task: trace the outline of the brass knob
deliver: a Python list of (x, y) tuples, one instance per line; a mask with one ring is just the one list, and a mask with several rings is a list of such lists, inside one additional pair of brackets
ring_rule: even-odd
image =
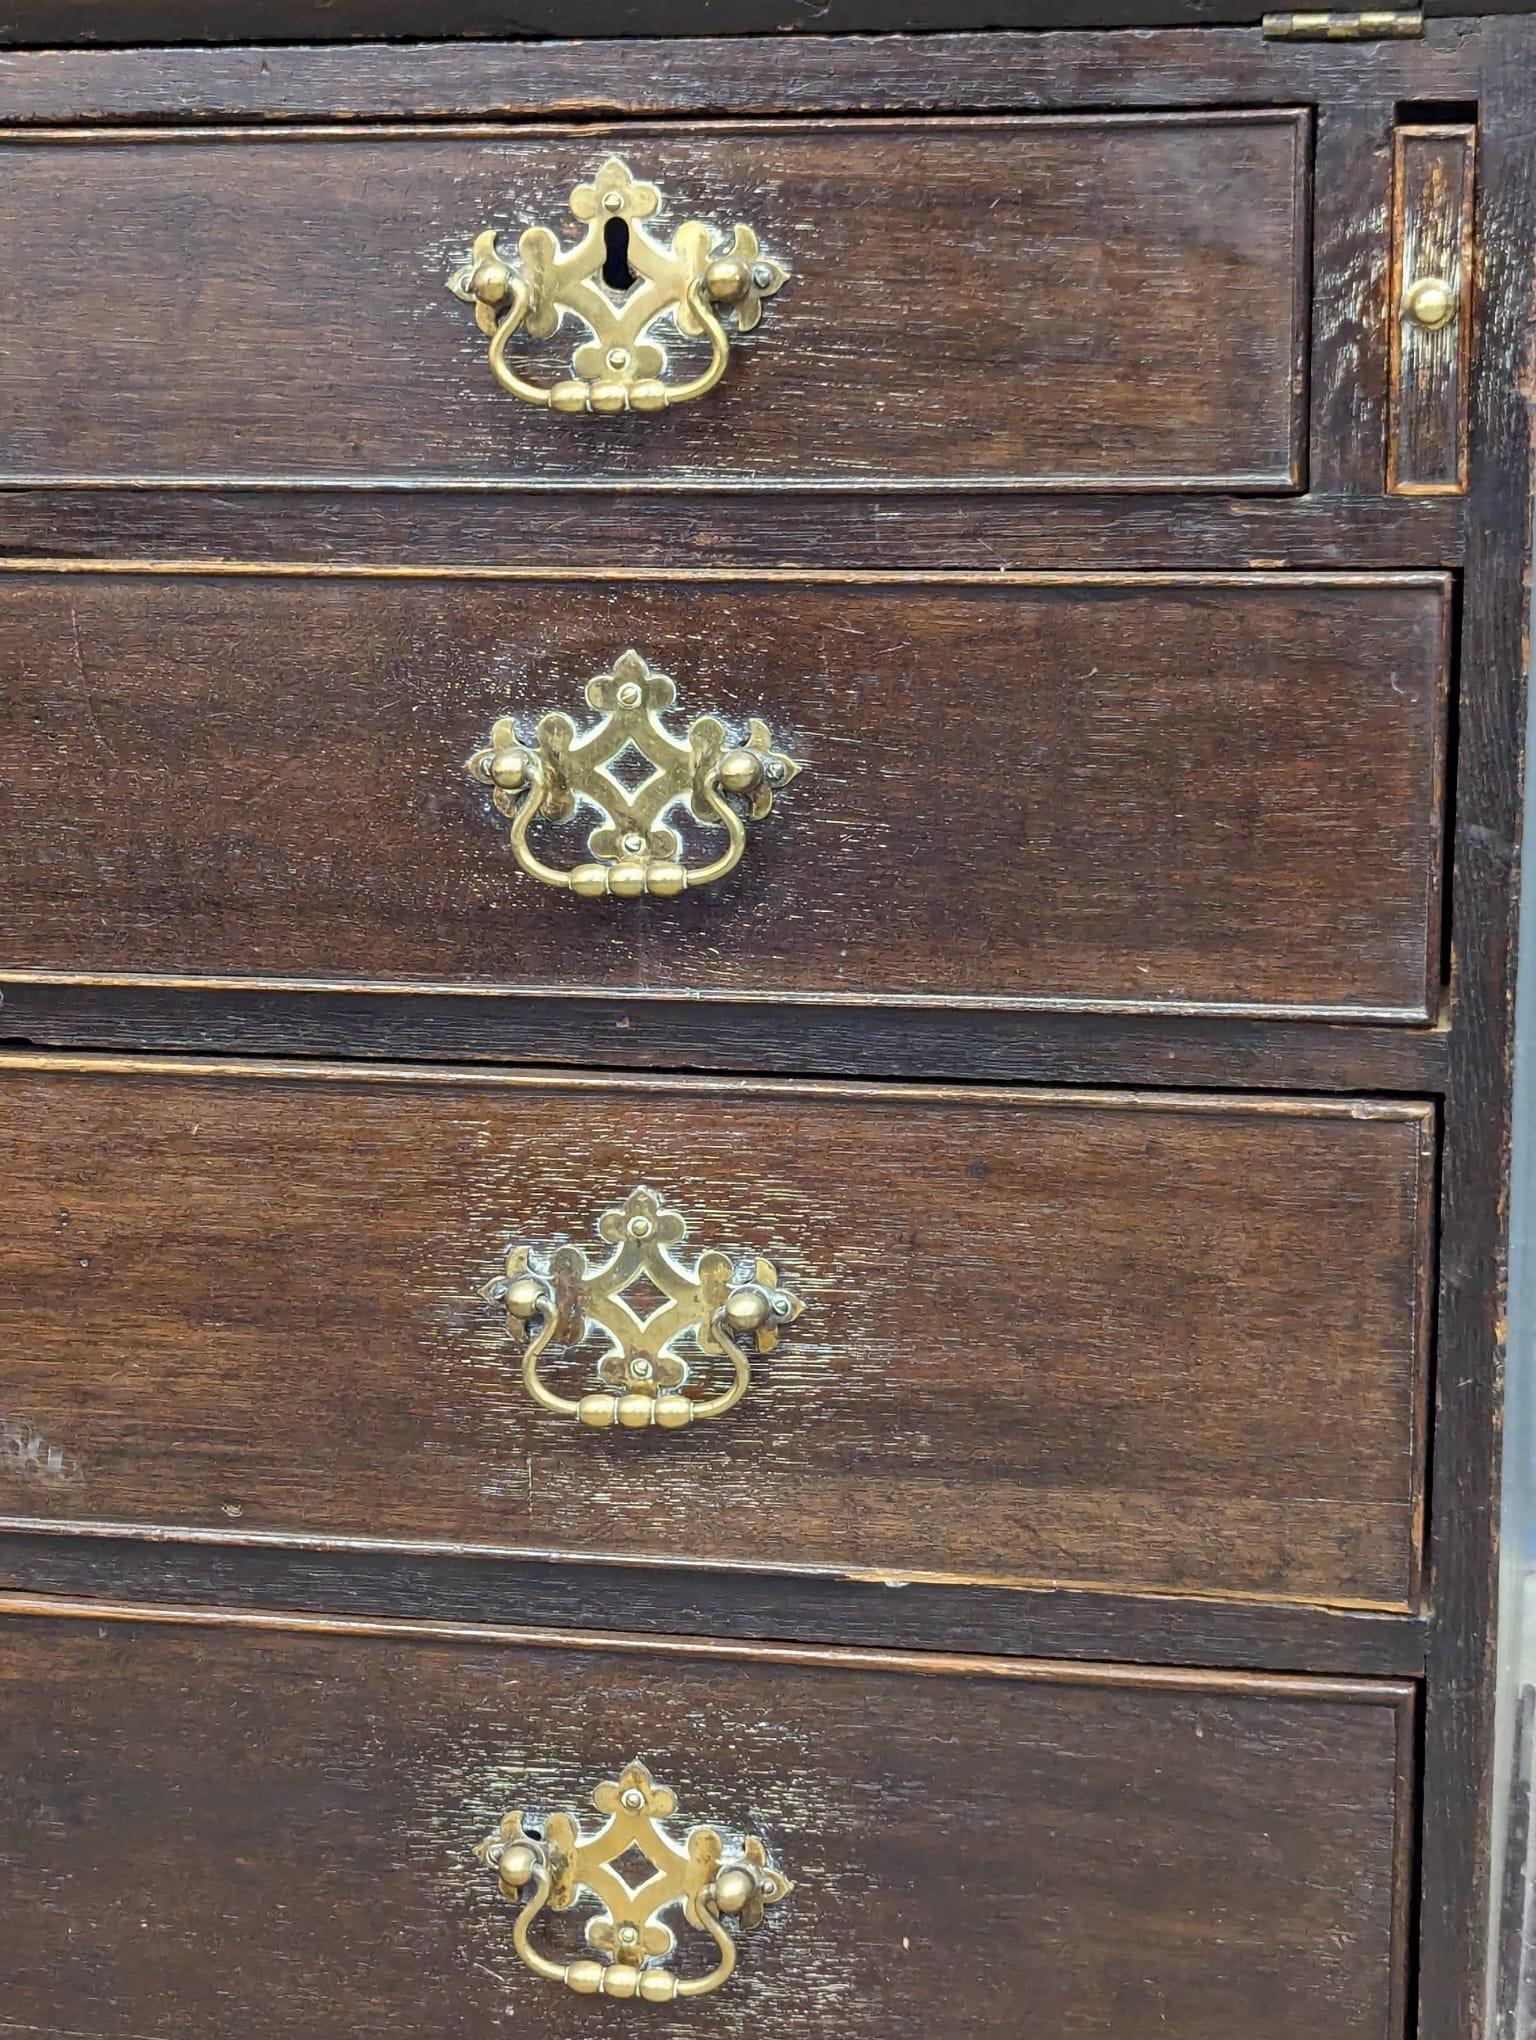
[(1458, 294), (1452, 282), (1442, 277), (1428, 276), (1416, 279), (1405, 290), (1403, 302), (1404, 315), (1426, 331), (1437, 331), (1449, 324), (1456, 316), (1459, 308)]
[[(563, 1810), (550, 1814), (531, 1835), (520, 1812), (509, 1813), (474, 1853), (497, 1872), (501, 1893), (520, 1908), (513, 1930), (514, 1950), (532, 1973), (582, 1994), (657, 2003), (708, 1995), (724, 1985), (737, 1964), (736, 1940), (723, 1923), (729, 1917), (747, 1932), (760, 1925), (766, 1908), (785, 1899), (794, 1887), (772, 1864), (762, 1840), (749, 1836), (731, 1850), (713, 1828), (698, 1827), (677, 1840), (660, 1824), (677, 1809), (676, 1795), (653, 1779), (645, 1765), (636, 1761), (592, 1792), (592, 1804), (605, 1823), (589, 1836)], [(529, 1933), (543, 1909), (567, 1910), (585, 1893), (602, 1909), (587, 1923), (586, 1940), (601, 1959), (554, 1960), (533, 1949)], [(676, 1936), (662, 1915), (680, 1905), (685, 1921), (714, 1941), (715, 1967), (702, 1976), (681, 1977), (667, 1964)], [(632, 1850), (637, 1850), (655, 1872), (635, 1891), (612, 1866)]]
[[(772, 1352), (781, 1329), (795, 1322), (804, 1306), (780, 1281), (773, 1263), (757, 1255), (741, 1261), (707, 1250), (690, 1263), (678, 1254), (688, 1230), (682, 1215), (640, 1186), (625, 1201), (602, 1214), (596, 1231), (612, 1252), (593, 1258), (581, 1246), (515, 1246), (507, 1256), (504, 1275), (482, 1293), (505, 1309), (508, 1334), (526, 1342), (521, 1374), (528, 1393), (540, 1407), (594, 1429), (673, 1431), (724, 1414), (741, 1400), (751, 1383), (751, 1355)], [(555, 1393), (540, 1375), (541, 1363), (552, 1345), (578, 1348), (595, 1330), (609, 1343), (597, 1366), (604, 1387), (573, 1399)], [(685, 1393), (698, 1358), (725, 1362), (730, 1380), (711, 1395)], [(662, 1305), (641, 1317), (626, 1301), (626, 1292), (637, 1285), (662, 1296)]]
[[(641, 224), (663, 208), (659, 188), (636, 179), (621, 158), (612, 157), (570, 195), (570, 210), (587, 229), (576, 247), (566, 248), (549, 228), (530, 225), (519, 238), (520, 269), (499, 254), (494, 228), (475, 236), (472, 255), (448, 280), (451, 293), (474, 308), (478, 325), (490, 338), (489, 361), (498, 384), (524, 401), (562, 413), (595, 415), (652, 414), (705, 396), (725, 373), (731, 344), (724, 316), (743, 334), (758, 326), (765, 300), (779, 292), (789, 270), (761, 253), (755, 230), (738, 222), (728, 237), (702, 220), (683, 221), (664, 242)], [(586, 335), (571, 355), (572, 379), (549, 385), (534, 384), (511, 367), (505, 350), (518, 331), (547, 340), (569, 313)], [(667, 381), (667, 353), (658, 334), (667, 323), (684, 339), (709, 341), (709, 364), (687, 381)]]

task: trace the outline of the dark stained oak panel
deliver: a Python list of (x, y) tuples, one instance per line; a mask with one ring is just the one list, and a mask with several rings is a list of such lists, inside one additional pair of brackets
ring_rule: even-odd
[[(0, 697), (0, 972), (600, 992), (1217, 1010), (1425, 1020), (1439, 991), (1439, 898), (1449, 585), (1443, 576), (643, 577), (571, 578), (64, 570), (0, 575), (6, 670)], [(584, 683), (631, 645), (678, 683), (677, 727), (706, 710), (740, 726), (756, 714), (804, 765), (728, 880), (676, 900), (584, 902), (520, 874), (488, 794), (463, 768), (499, 713), (566, 709), (585, 725)], [(580, 863), (590, 817), (539, 838), (554, 863)]]
[[(20, 1058), (0, 1061), (0, 1139), (7, 1157), (7, 1219), (0, 1233), (0, 1415), (18, 1443), (0, 1461), (0, 1514), (18, 1523), (132, 1524), (300, 1541), (340, 1537), (672, 1563), (1217, 1595), (1404, 1608), (1417, 1594), (1433, 1116), (1428, 1106), (410, 1071)], [(482, 1297), (513, 1242), (596, 1241), (598, 1217), (642, 1182), (684, 1212), (693, 1248), (767, 1254), (806, 1306), (735, 1412), (680, 1433), (593, 1432), (531, 1404), (502, 1308)], [(595, 1388), (596, 1343), (549, 1371), (563, 1394)]]
[[(553, 1637), (460, 1640), (29, 1620), (8, 1624), (0, 1654), (10, 1784), (0, 1803), (0, 1897), (7, 1923), (6, 2017), (28, 2032), (165, 2040), (339, 2040), (427, 2033), (465, 2040), (506, 2029), (563, 2040), (613, 2033), (870, 2040), (937, 2031), (1012, 2040), (1024, 2029), (1088, 2040), (1401, 2040), (1400, 1847), (1410, 1795), (1407, 1688), (854, 1655), (569, 1648)], [(676, 1832), (696, 1823), (761, 1834), (797, 1888), (741, 1941), (738, 1973), (717, 1996), (670, 2008), (593, 2002), (525, 1972), (511, 1947), (512, 1911), (472, 1852), (506, 1811), (586, 1813), (591, 1789), (636, 1757), (679, 1796)], [(566, 1960), (579, 1953), (586, 1904), (536, 1924), (539, 1947)], [(678, 1920), (683, 1974), (702, 1972), (696, 1933)]]
[[(404, 131), (12, 133), (0, 158), (0, 224), (8, 269), (0, 325), (0, 479), (421, 482), (512, 488), (534, 484), (793, 485), (1296, 489), (1305, 425), (1307, 115), (1297, 111), (922, 123), (893, 121)], [(794, 274), (711, 397), (654, 419), (565, 418), (520, 402), (495, 386), (472, 315), (444, 287), (477, 231), (494, 224), (513, 253), (520, 227), (539, 222), (574, 243), (568, 196), (614, 148), (669, 201), (668, 221), (747, 222)], [(81, 291), (60, 281), (70, 255), (111, 264), (111, 304), (83, 317)], [(553, 342), (513, 350), (540, 383), (568, 377), (573, 324)], [(673, 380), (692, 372), (693, 347), (677, 344)]]

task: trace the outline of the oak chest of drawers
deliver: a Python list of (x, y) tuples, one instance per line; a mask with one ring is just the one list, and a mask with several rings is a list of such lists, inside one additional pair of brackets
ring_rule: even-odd
[(565, 39), (502, 42), (490, 19), (95, 17), (56, 49), (22, 6), (0, 65), (0, 1621), (2, 2030), (51, 2035), (976, 2034), (1227, 2040), (1476, 2040), (1483, 2033), (1511, 984), (1526, 632), (1536, 21), (1518, 12), (1259, 19), (1239, 5), (902, 34), (720, 35), (570, 17)]

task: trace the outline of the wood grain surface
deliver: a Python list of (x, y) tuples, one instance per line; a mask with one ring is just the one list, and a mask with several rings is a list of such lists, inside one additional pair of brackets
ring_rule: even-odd
[[(1030, 579), (400, 576), (13, 572), (0, 578), (0, 622), (11, 656), (0, 712), (0, 787), (11, 821), (0, 851), (0, 963), (12, 971), (179, 979), (688, 993), (773, 998), (903, 999), (1431, 1018), (1440, 979), (1439, 881), (1449, 586), (1442, 576), (1043, 577)], [(804, 767), (727, 881), (672, 901), (583, 901), (521, 875), (489, 796), (463, 769), (499, 714), (567, 710), (585, 725), (584, 685), (631, 644), (678, 683), (677, 727), (707, 710), (740, 727), (757, 714)], [(590, 815), (539, 838), (551, 862), (580, 863)]]
[[(716, 0), (545, 0), (443, 0), (430, 11), (417, 0), (248, 0), (217, 6), (201, 0), (9, 0), (0, 21), (0, 41), (63, 44), (115, 41), (142, 43), (279, 39), (548, 35), (604, 37), (752, 35), (942, 30), (969, 27), (1046, 30), (1259, 23), (1263, 0), (990, 0), (910, 0), (898, 13), (883, 0)], [(1475, 0), (1429, 0), (1429, 14), (1459, 16), (1475, 11)], [(1502, 8), (1521, 7), (1526, 0), (1494, 0)]]
[(699, 494), (664, 490), (628, 492), (621, 521), (594, 521), (589, 491), (576, 487), (515, 493), (452, 490), (240, 489), (14, 487), (4, 493), (8, 558), (222, 563), (226, 561), (471, 568), (582, 561), (593, 569), (784, 569), (907, 572), (918, 570), (986, 571), (1138, 570), (1191, 572), (1305, 569), (1360, 571), (1457, 567), (1465, 556), (1466, 504), (1457, 497), (1385, 497), (1376, 492), (1385, 456), (1381, 411), (1372, 407), (1357, 429), (1367, 439), (1375, 419), (1373, 494), (1341, 493), (1337, 483), (1301, 497), (1062, 493), (1031, 498), (1027, 517), (1010, 491), (865, 495), (852, 515), (846, 492), (835, 489)]
[[(631, 2030), (636, 2009), (581, 1999), (522, 1970), (510, 1946), (512, 1912), (471, 1852), (507, 1810), (585, 1812), (591, 1788), (638, 1756), (679, 1796), (679, 1822), (761, 1834), (797, 1888), (742, 1945), (738, 1976), (715, 1998), (643, 2012), (647, 2033), (871, 2040), (938, 2031), (1015, 2037), (1027, 2021), (1066, 2040), (1395, 2040), (1403, 2033), (1398, 1897), (1409, 1734), (1408, 1689), (835, 1655), (604, 1650), (553, 1638), (462, 1641), (31, 1620), (10, 1623), (0, 1658), (12, 1782), (0, 1803), (0, 1898), (7, 1922), (6, 2017), (27, 2031), (155, 2040), (342, 2040), (415, 2031), (468, 2038), (507, 2027), (559, 2040)], [(545, 1948), (578, 1954), (581, 1911), (540, 1923)]]
[[(5, 136), (0, 201), (9, 279), (0, 318), (0, 478), (465, 483), (495, 488), (577, 480), (588, 486), (967, 485), (1296, 488), (1305, 421), (1306, 116), (1284, 112), (914, 124), (871, 122), (523, 131), (347, 131)], [(544, 224), (574, 242), (568, 195), (616, 147), (667, 196), (671, 217), (748, 222), (793, 275), (710, 399), (654, 418), (568, 418), (520, 403), (495, 385), (471, 314), (444, 286), (481, 228)], [(82, 321), (76, 293), (58, 288), (60, 250), (111, 250), (111, 314)], [(570, 328), (517, 359), (541, 383), (569, 376)], [(674, 378), (693, 371), (679, 342)]]
[(1503, 1385), (1507, 1331), (1509, 1169), (1514, 1048), (1513, 998), (1531, 642), (1532, 416), (1522, 368), (1530, 342), (1529, 309), (1536, 286), (1536, 160), (1530, 148), (1531, 110), (1536, 104), (1536, 37), (1528, 20), (1496, 24), (1479, 107), (1476, 232), (1478, 245), (1478, 370), (1471, 383), (1470, 545), (1465, 583), (1455, 829), (1456, 981), (1446, 1122), (1434, 1473), (1434, 1621), (1425, 1717), (1426, 1812), (1422, 1892), (1421, 2040), (1478, 2040), (1485, 2030), (1489, 1841), (1498, 1786), (1494, 1737)]
[[(430, 39), (390, 42), (389, 15), (408, 19), (416, 0), (323, 0), (257, 0), (5, 0), (0, 39), (44, 46), (14, 50), (0, 71), (0, 111), (7, 121), (378, 120), (397, 118), (594, 118), (649, 114), (940, 111), (1020, 112), (1311, 105), (1327, 101), (1449, 98), (1481, 87), (1485, 71), (1503, 62), (1506, 26), (1489, 18), (1528, 6), (1530, 0), (1430, 0), (1423, 37), (1366, 42), (1267, 40), (1257, 30), (1264, 0), (1091, 0), (986, 0), (985, 33), (968, 33), (963, 11), (982, 0), (930, 0), (933, 33), (911, 34), (923, 9), (909, 0), (899, 21), (877, 19), (884, 0), (669, 0), (701, 33), (680, 36), (675, 22), (647, 21), (658, 0), (559, 0), (563, 11), (529, 41), (532, 10), (556, 0), (520, 0), (513, 20), (506, 0), (440, 0)], [(870, 35), (751, 33), (756, 8), (776, 14), (769, 26), (847, 27), (855, 10), (868, 8)], [(479, 40), (452, 41), (455, 12), (487, 11)], [(257, 14), (273, 37), (308, 14), (311, 33), (263, 45)], [(119, 47), (60, 49), (66, 28)], [(18, 21), (46, 14), (50, 32), (17, 33)], [(1199, 35), (1182, 32), (1180, 13), (1198, 18)], [(1093, 17), (1122, 14), (1128, 33)], [(153, 14), (167, 25), (164, 37), (150, 36)], [(579, 29), (585, 7), (599, 26)]]
[[(0, 1241), (0, 1411), (12, 1440), (0, 1463), (8, 1518), (395, 1542), (873, 1576), (1055, 1584), (1403, 1607), (1416, 1593), (1434, 1122), (1428, 1107), (473, 1074), (51, 1061), (19, 1058), (0, 1064), (0, 1128), (10, 1160), (9, 1216)], [(601, 1212), (642, 1182), (685, 1213), (694, 1246), (768, 1255), (807, 1307), (732, 1415), (681, 1433), (592, 1433), (529, 1402), (502, 1308), (481, 1297), (513, 1242), (591, 1241)], [(564, 1394), (595, 1388), (596, 1341), (549, 1370)]]
[(1448, 1035), (1444, 1020), (1431, 1028), (1308, 1019), (1242, 1020), (1219, 1017), (936, 1006), (866, 1007), (843, 1004), (732, 1002), (724, 1027), (720, 1006), (700, 996), (478, 998), (433, 994), (337, 994), (99, 982), (51, 982), (0, 973), (0, 1045), (426, 1061), (452, 1060), (665, 1071), (959, 1080), (1085, 1085), (1156, 1085), (1171, 1081), (1192, 1087), (1435, 1094), (1445, 1083)]
[[(1466, 490), (1467, 476), (1470, 372), (1474, 346), (1476, 249), (1473, 238), (1476, 131), (1472, 126), (1400, 126), (1395, 136), (1393, 294), (1398, 316), (1393, 320), (1391, 424), (1388, 452), (1388, 488), (1403, 494), (1455, 494)], [(1449, 323), (1431, 330), (1407, 313), (1407, 294), (1426, 281), (1444, 282), (1456, 309)]]
[(369, 1539), (292, 1540), (281, 1533), (243, 1532), (237, 1519), (219, 1534), (72, 1527), (33, 1516), (24, 1527), (0, 1528), (0, 1591), (89, 1601), (94, 1607), (143, 1604), (167, 1618), (190, 1607), (370, 1618), (430, 1618), (451, 1623), (540, 1625), (744, 1640), (796, 1639), (818, 1645), (966, 1651), (1087, 1662), (1421, 1678), (1431, 1614), (1278, 1601), (1125, 1593), (1066, 1586), (957, 1588), (943, 1581), (911, 1582), (895, 1593), (883, 1578), (610, 1560), (581, 1560), (437, 1549), (407, 1551)]

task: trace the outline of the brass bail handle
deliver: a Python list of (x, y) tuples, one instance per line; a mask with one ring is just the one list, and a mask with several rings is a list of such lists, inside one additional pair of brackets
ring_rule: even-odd
[[(492, 804), (510, 823), (510, 843), (520, 868), (532, 878), (584, 898), (671, 897), (721, 880), (733, 872), (746, 850), (749, 823), (763, 820), (802, 767), (776, 746), (765, 723), (752, 717), (743, 736), (733, 736), (715, 716), (700, 716), (680, 735), (661, 719), (676, 700), (676, 684), (631, 650), (586, 684), (586, 701), (600, 716), (581, 731), (563, 712), (546, 712), (526, 737), (511, 716), (500, 717), (465, 765), (470, 777), (492, 790)], [(530, 840), (536, 824), (569, 821), (580, 802), (599, 819), (587, 838), (588, 860), (565, 869), (549, 863)], [(700, 864), (682, 863), (682, 838), (669, 818), (680, 809), (709, 831), (724, 831), (724, 847)], [(638, 787), (628, 788), (607, 769), (632, 748), (652, 769)]]
[[(678, 1843), (661, 1823), (677, 1809), (676, 1795), (636, 1760), (592, 1792), (592, 1804), (605, 1823), (589, 1836), (568, 1813), (556, 1811), (530, 1832), (521, 1812), (509, 1813), (474, 1853), (497, 1872), (500, 1891), (520, 1908), (513, 1929), (514, 1951), (533, 1974), (584, 1995), (659, 2003), (710, 1995), (727, 1981), (737, 1965), (736, 1941), (725, 1920), (749, 1932), (761, 1923), (766, 1908), (783, 1900), (794, 1887), (773, 1865), (762, 1840), (750, 1836), (731, 1849), (715, 1829), (697, 1826)], [(586, 1924), (585, 1937), (595, 1956), (561, 1963), (533, 1947), (530, 1933), (544, 1910), (567, 1911), (584, 1891), (600, 1908)], [(677, 1940), (664, 1915), (674, 1909), (713, 1945), (714, 1967), (700, 1976), (683, 1976), (667, 1965)], [(633, 1848), (656, 1873), (633, 1891), (614, 1866)]]
[[(772, 1352), (782, 1329), (794, 1323), (805, 1307), (781, 1282), (774, 1264), (761, 1256), (732, 1257), (713, 1249), (689, 1262), (677, 1252), (688, 1234), (684, 1217), (643, 1185), (601, 1216), (596, 1230), (611, 1252), (594, 1258), (582, 1247), (517, 1244), (507, 1254), (504, 1272), (481, 1293), (505, 1308), (508, 1333), (527, 1342), (522, 1365), (523, 1385), (538, 1407), (591, 1428), (678, 1430), (728, 1413), (751, 1387), (751, 1356)], [(550, 1350), (575, 1349), (595, 1332), (608, 1342), (596, 1371), (605, 1388), (573, 1399), (559, 1394), (541, 1377), (541, 1364)], [(696, 1361), (722, 1361), (729, 1377), (713, 1393), (687, 1394)], [(638, 1284), (662, 1302), (642, 1316), (625, 1293)]]
[[(526, 403), (570, 414), (656, 413), (703, 397), (720, 382), (728, 363), (731, 343), (726, 318), (743, 334), (758, 326), (765, 301), (781, 289), (789, 273), (784, 265), (762, 254), (754, 229), (738, 222), (728, 235), (701, 220), (686, 220), (664, 241), (643, 225), (663, 208), (659, 187), (636, 179), (624, 160), (614, 155), (570, 195), (570, 210), (586, 230), (575, 246), (564, 246), (552, 230), (538, 224), (522, 230), (516, 263), (499, 252), (497, 230), (485, 229), (474, 238), (472, 256), (449, 277), (449, 291), (474, 308), (478, 326), (489, 338), (489, 364), (499, 385)], [(520, 333), (536, 341), (551, 337), (569, 313), (590, 335), (573, 349), (571, 379), (542, 386), (520, 373), (507, 358), (510, 344)], [(667, 350), (654, 329), (665, 321), (683, 338), (708, 341), (710, 359), (691, 379), (669, 381)]]

